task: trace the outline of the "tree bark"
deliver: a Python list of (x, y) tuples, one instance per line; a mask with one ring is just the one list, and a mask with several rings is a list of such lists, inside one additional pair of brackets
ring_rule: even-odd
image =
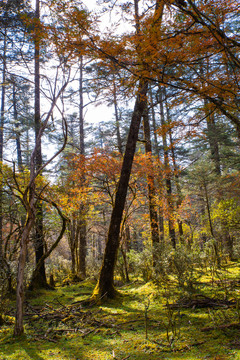
[(113, 100), (114, 104), (115, 118), (116, 125), (117, 141), (118, 150), (121, 155), (123, 155), (123, 149), (121, 136), (120, 131), (120, 121), (118, 109), (117, 102), (117, 93), (115, 81), (115, 77), (113, 80)]
[[(5, 26), (3, 35), (4, 37), (3, 52), (2, 59), (3, 63), (2, 76), (1, 97), (1, 103), (0, 124), (0, 171), (2, 171), (3, 151), (3, 142), (4, 128), (5, 106), (5, 93), (6, 71), (6, 62), (7, 40), (7, 31)], [(2, 212), (3, 214), (3, 187), (2, 180), (0, 180), (0, 260), (3, 259), (3, 217)]]
[[(84, 187), (86, 179), (85, 178), (85, 144), (84, 127), (83, 104), (83, 58), (84, 57), (80, 56), (80, 63), (79, 67), (80, 71), (79, 82), (79, 126), (80, 134), (79, 132), (80, 140), (80, 146), (81, 168), (81, 182), (80, 187)], [(87, 238), (87, 234), (86, 211), (86, 207), (81, 203), (79, 210), (79, 263), (78, 261), (79, 267), (79, 275), (81, 279), (86, 279), (86, 260)]]
[[(160, 159), (160, 155), (158, 142), (157, 131), (156, 117), (155, 114), (153, 102), (153, 97), (152, 90), (151, 87), (149, 92), (150, 94), (151, 107), (152, 119), (152, 124), (154, 136), (154, 147), (155, 151), (154, 151), (159, 161)], [(164, 216), (162, 206), (158, 206), (158, 220), (159, 236), (160, 242), (163, 243), (164, 241)], [(160, 175), (159, 173), (158, 180), (159, 188), (161, 188), (161, 182)]]
[(24, 273), (26, 261), (27, 251), (27, 246), (29, 235), (30, 232), (33, 225), (34, 220), (34, 216), (30, 215), (27, 221), (22, 234), (20, 244), (20, 250), (18, 266), (17, 279), (17, 284), (16, 297), (17, 295), (16, 310), (15, 323), (14, 332), (14, 336), (19, 336), (23, 334), (24, 333), (23, 320), (23, 316), (24, 290)]
[(15, 319), (14, 336), (21, 336), (24, 332), (23, 322), (24, 298), (25, 291), (24, 288), (24, 273), (26, 262), (27, 250), (27, 246), (29, 239), (29, 235), (32, 228), (34, 224), (35, 217), (36, 217), (34, 201), (35, 185), (35, 174), (33, 163), (30, 170), (30, 181), (27, 187), (23, 196), (23, 202), (27, 210), (27, 214), (25, 226), (24, 226), (20, 241), (20, 251), (18, 263), (17, 281), (16, 298), (16, 312)]
[(158, 215), (155, 202), (156, 193), (155, 188), (153, 172), (152, 158), (152, 148), (150, 134), (150, 127), (149, 123), (148, 110), (146, 105), (143, 116), (144, 137), (145, 139), (145, 153), (149, 156), (150, 166), (150, 170), (147, 174), (148, 194), (149, 213), (150, 219), (151, 235), (153, 251), (153, 265), (155, 265), (157, 260), (157, 252), (156, 245), (159, 244), (159, 236), (158, 219)]
[(168, 220), (169, 234), (172, 245), (175, 250), (176, 246), (176, 237), (173, 218), (172, 219), (173, 215), (174, 208), (173, 210), (172, 192), (171, 175), (171, 171), (169, 161), (168, 149), (166, 135), (166, 125), (163, 106), (162, 91), (161, 87), (160, 89), (159, 87), (159, 92), (160, 100), (159, 98), (160, 106), (160, 112), (162, 131), (163, 132), (162, 137), (163, 144), (164, 158), (164, 162), (166, 181), (166, 186), (168, 210)]
[(73, 218), (69, 224), (69, 242), (71, 254), (71, 271), (73, 275), (76, 274), (76, 242), (77, 244), (76, 237), (76, 220), (74, 219)]
[[(104, 297), (108, 297), (112, 298), (116, 295), (116, 291), (114, 287), (114, 270), (117, 258), (117, 254), (119, 246), (119, 241), (120, 229), (127, 193), (128, 185), (136, 147), (141, 119), (147, 103), (147, 93), (149, 81), (142, 77), (139, 81), (139, 85), (136, 99), (128, 135), (122, 167), (115, 198), (115, 202), (113, 207), (105, 250), (103, 261), (98, 281), (92, 295), (92, 300), (98, 300)], [(157, 0), (155, 9), (153, 25), (154, 25), (151, 29), (154, 34), (158, 25), (160, 27), (162, 19), (164, 4), (164, 0)], [(138, 12), (138, 0), (134, 0), (135, 10), (135, 23), (137, 36), (140, 36), (140, 18)], [(142, 56), (139, 48), (140, 42), (140, 38), (135, 50), (143, 67)]]
[(48, 250), (44, 253), (42, 257), (38, 262), (37, 266), (34, 271), (32, 278), (33, 281), (36, 278), (34, 277), (39, 275), (38, 274), (39, 270), (44, 262), (50, 255), (57, 246), (62, 238), (64, 234), (66, 229), (66, 225), (68, 221), (68, 218), (64, 216), (60, 209), (56, 203), (52, 201), (48, 201), (46, 198), (45, 201), (49, 203), (53, 206), (54, 206), (58, 213), (61, 218), (62, 222), (62, 228), (56, 240)]
[[(179, 180), (179, 170), (176, 162), (175, 149), (175, 148), (172, 136), (172, 130), (170, 125), (169, 131), (169, 135), (171, 152), (173, 165), (174, 174), (175, 182), (177, 193), (177, 198), (176, 205), (177, 209), (179, 209), (182, 203), (182, 195)], [(181, 219), (178, 218), (177, 221), (178, 225), (179, 237), (181, 243), (183, 243), (183, 224), (181, 220)], [(170, 113), (168, 105), (167, 106), (167, 119), (169, 126), (171, 121), (170, 117)]]
[[(36, 146), (35, 159), (35, 168), (37, 172), (42, 166), (42, 155), (41, 136), (39, 139), (39, 132), (41, 127), (40, 104), (40, 28), (36, 31), (34, 47), (35, 46), (34, 62), (35, 70), (35, 93), (34, 91), (35, 99), (35, 112), (34, 116), (35, 126), (35, 142)], [(39, 200), (36, 205), (35, 233), (34, 241), (36, 268), (38, 263), (44, 254), (44, 236), (43, 213), (43, 204), (41, 200)], [(37, 288), (48, 288), (47, 280), (46, 278), (45, 263), (43, 262), (37, 273), (32, 280), (30, 285), (30, 289)], [(35, 17), (37, 21), (40, 21), (40, 7), (39, 0), (36, 1)]]
[(219, 148), (217, 136), (217, 130), (213, 113), (211, 113), (211, 107), (208, 101), (205, 98), (204, 103), (204, 107), (206, 116), (207, 124), (207, 135), (210, 148), (211, 156), (215, 166), (215, 171), (217, 175), (221, 175), (220, 157), (219, 152)]
[(138, 93), (131, 121), (123, 162), (119, 181), (116, 194), (115, 201), (111, 217), (106, 246), (102, 265), (98, 281), (92, 295), (92, 299), (96, 300), (106, 296), (112, 298), (116, 295), (116, 291), (114, 287), (114, 270), (116, 262), (119, 245), (119, 241), (120, 227), (127, 194), (128, 185), (135, 151), (138, 138), (138, 134), (142, 115), (146, 105), (146, 97), (148, 85), (147, 81), (140, 81)]
[(16, 97), (16, 86), (14, 82), (13, 83), (13, 107), (14, 111), (15, 129), (16, 142), (17, 152), (17, 159), (18, 167), (20, 171), (23, 171), (23, 166), (22, 155), (20, 137), (19, 128), (20, 124), (18, 120), (17, 104)]

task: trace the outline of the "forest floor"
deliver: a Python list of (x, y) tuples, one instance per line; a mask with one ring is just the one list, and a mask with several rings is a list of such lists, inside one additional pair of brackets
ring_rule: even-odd
[(27, 294), (25, 309), (25, 335), (17, 340), (13, 338), (14, 310), (14, 302), (9, 302), (5, 318), (5, 323), (0, 329), (0, 360), (26, 360), (30, 359), (39, 360), (131, 360), (135, 359), (142, 360), (182, 359), (191, 360), (227, 360), (240, 359), (240, 264), (233, 263), (214, 276), (210, 275), (198, 278), (191, 290), (179, 287), (173, 278), (160, 284), (146, 283), (135, 281), (118, 289), (120, 294), (117, 299), (105, 302), (101, 305), (83, 306), (82, 301), (90, 295), (94, 286), (94, 282), (88, 281), (68, 286), (58, 287), (54, 290)]

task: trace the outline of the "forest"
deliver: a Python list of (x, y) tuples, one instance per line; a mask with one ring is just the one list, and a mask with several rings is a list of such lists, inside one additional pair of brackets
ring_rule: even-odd
[(240, 4), (238, 0), (100, 0), (96, 1), (64, 0), (1, 0), (0, 5), (0, 289), (0, 360), (21, 359), (117, 360), (136, 359), (207, 359), (214, 360), (240, 359), (240, 243), (240, 52)]

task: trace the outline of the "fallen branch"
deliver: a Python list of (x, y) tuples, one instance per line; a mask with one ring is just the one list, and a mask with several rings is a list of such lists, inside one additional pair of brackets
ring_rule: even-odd
[(100, 325), (98, 326), (94, 329), (89, 330), (88, 332), (80, 336), (83, 338), (94, 332), (95, 332), (99, 329)]
[(221, 330), (228, 329), (240, 329), (240, 323), (229, 323), (231, 324), (226, 324), (213, 326), (205, 327), (200, 330), (204, 332), (205, 332), (217, 329)]
[(199, 308), (204, 308), (223, 307), (227, 307), (231, 306), (235, 304), (235, 300), (225, 300), (212, 298), (202, 295), (196, 295), (193, 297), (184, 297), (172, 304), (168, 304), (167, 306), (172, 309), (187, 308), (194, 308), (192, 309)]

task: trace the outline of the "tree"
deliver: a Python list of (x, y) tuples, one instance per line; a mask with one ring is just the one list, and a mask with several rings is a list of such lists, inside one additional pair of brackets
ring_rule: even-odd
[[(157, 258), (157, 249), (156, 245), (159, 244), (159, 239), (158, 216), (156, 204), (156, 194), (154, 180), (153, 171), (150, 166), (150, 171), (148, 171), (147, 175), (148, 191), (149, 213), (150, 216), (151, 234), (153, 250), (153, 264), (156, 264)], [(148, 109), (146, 105), (143, 116), (144, 137), (145, 143), (145, 154), (149, 157), (150, 165), (152, 164), (152, 149), (150, 133), (150, 126), (149, 122)]]
[[(40, 4), (39, 0), (36, 0), (35, 5), (35, 23), (34, 46), (35, 50), (34, 57), (34, 100), (35, 98), (34, 106), (35, 148), (35, 161), (36, 173), (41, 169), (43, 164), (42, 155), (42, 151), (41, 138), (38, 137), (40, 130), (41, 126), (40, 101), (40, 51), (41, 37), (40, 12)], [(34, 242), (35, 252), (36, 266), (44, 254), (44, 239), (43, 216), (43, 207), (41, 199), (38, 199), (36, 206), (35, 231)], [(35, 287), (48, 287), (47, 283), (45, 267), (44, 261), (40, 267), (39, 267), (37, 272), (34, 272), (34, 276), (31, 281), (30, 288), (32, 289)]]
[[(2, 57), (1, 55), (2, 63), (1, 98), (0, 121), (0, 171), (2, 174), (3, 168), (2, 168), (4, 157), (4, 141), (6, 121), (6, 93), (7, 83), (11, 82), (11, 75), (9, 72), (8, 65), (11, 69), (11, 65), (17, 64), (20, 58), (19, 54), (17, 54), (16, 47), (11, 45), (14, 44), (24, 43), (25, 35), (24, 36), (25, 27), (21, 18), (29, 9), (28, 3), (23, 1), (9, 0), (0, 3), (0, 16), (1, 20), (0, 33), (0, 39), (2, 43)], [(8, 275), (10, 275), (9, 269), (10, 269), (9, 265), (4, 257), (3, 250), (3, 244), (4, 240), (3, 233), (3, 185), (0, 181), (0, 262), (2, 267), (7, 269)], [(15, 98), (13, 93), (13, 105), (15, 104), (14, 100)], [(15, 106), (14, 114), (16, 115), (16, 108)]]
[(164, 157), (165, 176), (166, 180), (166, 190), (167, 210), (168, 224), (169, 230), (169, 234), (172, 244), (173, 248), (176, 248), (176, 237), (174, 223), (174, 208), (172, 192), (172, 184), (171, 175), (172, 171), (170, 166), (169, 157), (169, 146), (168, 148), (166, 133), (167, 135), (167, 125), (165, 119), (164, 109), (163, 102), (163, 97), (162, 90), (160, 87), (159, 92), (160, 115), (161, 121), (161, 127), (163, 147)]
[[(39, 176), (44, 167), (45, 167), (58, 155), (62, 152), (66, 144), (66, 136), (65, 141), (61, 149), (56, 153), (40, 168), (36, 172), (35, 165), (35, 158), (38, 147), (42, 137), (43, 133), (47, 126), (52, 113), (58, 99), (64, 90), (67, 85), (67, 81), (55, 95), (51, 106), (49, 111), (46, 116), (46, 117), (39, 130), (38, 135), (36, 139), (36, 145), (33, 151), (31, 156), (30, 171), (30, 175), (29, 182), (21, 192), (20, 190), (21, 196), (22, 194), (21, 200), (26, 210), (26, 220), (21, 234), (20, 243), (20, 251), (18, 263), (17, 280), (17, 292), (16, 317), (14, 331), (14, 335), (18, 336), (22, 335), (24, 331), (23, 324), (23, 313), (24, 291), (24, 273), (26, 261), (27, 249), (27, 245), (29, 240), (29, 236), (34, 224), (35, 219), (37, 215), (36, 210), (39, 199), (40, 201), (39, 196), (36, 192), (36, 180)], [(45, 258), (39, 258), (39, 267), (41, 267)], [(66, 134), (66, 130), (64, 127), (63, 130), (64, 134)], [(16, 182), (17, 189), (19, 187), (17, 181)]]
[[(119, 243), (119, 236), (120, 228), (127, 192), (128, 185), (136, 146), (141, 119), (145, 108), (146, 108), (147, 98), (148, 81), (143, 76), (139, 82), (136, 101), (133, 112), (126, 145), (120, 177), (117, 190), (108, 233), (108, 237), (105, 250), (104, 257), (97, 284), (92, 295), (92, 299), (100, 299), (103, 297), (114, 297), (116, 294), (113, 281), (114, 271)], [(139, 18), (138, 9), (138, 1), (136, 0), (135, 5), (136, 39), (137, 37), (136, 47), (137, 55), (140, 61), (143, 59), (139, 48), (140, 44), (139, 40), (141, 39)], [(153, 24), (156, 25), (152, 28), (152, 32), (156, 31), (156, 27), (161, 24), (164, 3), (160, 1), (156, 3), (156, 7), (153, 19)]]

